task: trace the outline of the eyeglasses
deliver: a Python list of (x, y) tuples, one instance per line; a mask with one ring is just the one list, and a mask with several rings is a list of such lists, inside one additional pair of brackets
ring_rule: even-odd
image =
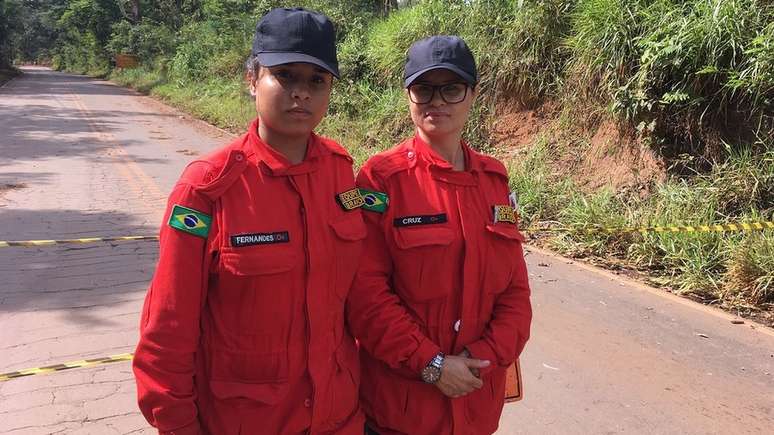
[(435, 86), (427, 84), (420, 83), (410, 85), (408, 88), (409, 97), (412, 102), (416, 104), (426, 104), (432, 101), (435, 95), (436, 91), (438, 91), (443, 101), (449, 104), (454, 104), (462, 102), (466, 98), (468, 87), (467, 83), (451, 83)]

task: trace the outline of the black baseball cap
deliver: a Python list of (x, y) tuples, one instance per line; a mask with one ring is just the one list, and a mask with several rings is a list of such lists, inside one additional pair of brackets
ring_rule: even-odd
[(301, 8), (275, 8), (262, 17), (257, 24), (252, 48), (252, 52), (258, 59), (261, 65), (267, 67), (296, 62), (310, 63), (325, 69), (338, 78), (339, 74), (336, 50), (336, 41), (335, 30), (331, 21), (325, 15)]
[(404, 73), (404, 86), (407, 87), (420, 76), (426, 72), (437, 69), (447, 69), (459, 75), (470, 85), (475, 85), (478, 79), (474, 57), (467, 45), (462, 39), (456, 36), (449, 36), (439, 35), (429, 37), (416, 42), (409, 48)]

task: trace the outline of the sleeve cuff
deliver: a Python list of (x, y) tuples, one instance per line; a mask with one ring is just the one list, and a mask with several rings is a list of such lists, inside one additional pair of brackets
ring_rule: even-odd
[(480, 374), (484, 375), (492, 371), (499, 364), (497, 356), (489, 345), (481, 339), (465, 346), (473, 359), (487, 360), (491, 363), (488, 367), (479, 370)]
[(411, 357), (409, 358), (408, 363), (409, 367), (417, 376), (421, 376), (421, 372), (434, 357), (441, 351), (440, 347), (428, 339), (424, 339)]

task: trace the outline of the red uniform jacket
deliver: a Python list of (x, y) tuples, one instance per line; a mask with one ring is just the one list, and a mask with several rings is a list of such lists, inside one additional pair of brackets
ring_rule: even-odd
[[(360, 209), (344, 210), (336, 195), (354, 188), (351, 157), (335, 142), (312, 135), (304, 162), (293, 165), (257, 137), (257, 121), (252, 123), (249, 132), (229, 145), (189, 165), (172, 192), (161, 233), (159, 263), (145, 300), (141, 321), (141, 335), (133, 365), (137, 383), (140, 408), (147, 420), (162, 433), (235, 435), (250, 433), (283, 434), (313, 433), (362, 434), (364, 420), (357, 401), (360, 372), (354, 340), (345, 327), (344, 308), (366, 232)], [(166, 225), (173, 205), (180, 205), (213, 217), (208, 237), (201, 237)]]
[[(369, 421), (380, 434), (490, 434), (496, 430), (503, 405), (506, 369), (519, 355), (528, 339), (531, 319), (528, 279), (522, 248), (523, 238), (514, 222), (495, 222), (493, 207), (510, 205), (507, 172), (502, 164), (463, 145), (467, 164), (466, 171), (456, 171), (419, 138), (415, 137), (369, 160), (358, 175), (358, 187), (387, 193), (390, 202), (385, 213), (363, 211), (368, 231), (363, 258), (348, 302), (349, 325), (365, 351), (361, 353), (362, 382), (361, 403)], [(436, 386), (423, 383), (419, 374), (437, 352), (457, 355), (466, 347), (474, 358), (490, 360), (492, 365), (481, 372), (484, 387), (461, 398), (449, 400)]]

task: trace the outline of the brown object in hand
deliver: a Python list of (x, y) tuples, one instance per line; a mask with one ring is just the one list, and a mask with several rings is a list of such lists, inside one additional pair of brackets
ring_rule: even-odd
[(506, 372), (505, 401), (507, 403), (519, 401), (523, 399), (522, 378), (519, 359), (518, 359), (510, 366), (509, 366)]

